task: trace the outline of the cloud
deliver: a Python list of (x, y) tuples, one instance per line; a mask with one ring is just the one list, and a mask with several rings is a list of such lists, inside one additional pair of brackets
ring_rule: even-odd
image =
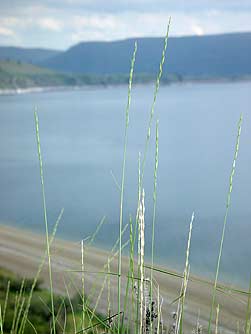
[(53, 18), (41, 18), (43, 19), (39, 19), (37, 25), (43, 29), (56, 32), (60, 32), (62, 30), (63, 26), (62, 22)]
[(3, 27), (0, 26), (0, 35), (4, 36), (5, 37), (15, 37), (15, 32), (10, 29)]
[(1, 1), (0, 7), (3, 15), (20, 12), (24, 9), (38, 7), (44, 8), (51, 12), (55, 11), (60, 12), (67, 11), (67, 13), (78, 14), (82, 11), (96, 13), (113, 13), (136, 12), (141, 13), (146, 12), (150, 12), (177, 11), (185, 13), (200, 12), (210, 10), (216, 10), (232, 12), (245, 11), (251, 11), (251, 4), (250, 0), (172, 0), (106, 0), (60, 0), (60, 7), (58, 0), (42, 0), (39, 2), (32, 0), (11, 0), (11, 7), (9, 1)]
[(79, 41), (103, 40), (113, 40), (133, 37), (152, 36), (161, 36), (165, 34), (169, 15), (173, 16), (170, 32), (170, 36), (213, 34), (242, 31), (251, 31), (251, 0), (138, 0), (60, 0), (60, 7), (57, 0), (42, 0), (38, 3), (33, 0), (12, 0), (10, 6), (9, 2), (0, 0), (0, 26), (2, 30), (1, 36), (5, 35), (5, 39), (10, 38), (12, 33), (18, 35), (18, 40), (22, 46), (34, 46), (64, 49)]
[(204, 35), (205, 33), (204, 34), (204, 30), (200, 25), (196, 24), (194, 24), (191, 26), (191, 30), (195, 35), (200, 36)]
[(89, 29), (116, 29), (118, 23), (118, 19), (116, 19), (116, 17), (112, 15), (90, 15), (86, 16), (74, 16), (73, 19), (72, 24), (73, 28), (78, 29), (88, 28)]
[[(179, 0), (111, 0), (61, 0), (61, 8), (67, 8), (68, 11), (80, 10), (84, 10), (89, 12), (110, 13), (135, 12), (141, 13), (146, 12), (178, 11), (185, 13), (185, 12), (189, 12), (209, 10), (223, 10), (228, 11), (251, 10), (251, 5), (250, 0)], [(44, 0), (43, 3), (52, 7), (56, 5), (56, 0)]]

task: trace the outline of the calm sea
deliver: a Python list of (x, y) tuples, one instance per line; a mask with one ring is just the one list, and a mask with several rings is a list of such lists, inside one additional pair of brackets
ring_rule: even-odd
[[(239, 153), (234, 180), (232, 199), (225, 239), (220, 279), (247, 287), (251, 270), (251, 83), (223, 83), (219, 84), (186, 84), (161, 87), (157, 101), (146, 164), (144, 183), (146, 198), (146, 222), (147, 244), (150, 245), (153, 204), (153, 182), (156, 120), (159, 119), (159, 159), (156, 224), (156, 262), (181, 270), (184, 264), (186, 243), (190, 219), (194, 210), (195, 216), (191, 250), (191, 272), (212, 277), (215, 269), (225, 210), (229, 179), (235, 144), (239, 115), (243, 112), (243, 125)], [(106, 221), (96, 239), (96, 245), (109, 248), (116, 241), (119, 227), (119, 193), (114, 177), (120, 182), (123, 153), (125, 110), (127, 99), (127, 86), (102, 88), (92, 88), (75, 91), (52, 92), (0, 97), (0, 221), (38, 231), (44, 231), (42, 204), (33, 113), (35, 106), (39, 113), (41, 145), (44, 162), (44, 172), (49, 222), (52, 227), (61, 209), (66, 209), (58, 230), (58, 236), (69, 239), (79, 240), (92, 234), (101, 218), (106, 215)], [(124, 223), (128, 222), (129, 214), (135, 217), (137, 198), (138, 154), (143, 152), (153, 94), (153, 86), (138, 86), (132, 90), (125, 183), (125, 200)]]

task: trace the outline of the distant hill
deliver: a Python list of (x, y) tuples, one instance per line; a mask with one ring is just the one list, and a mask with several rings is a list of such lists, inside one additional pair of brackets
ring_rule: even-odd
[(0, 47), (0, 60), (10, 60), (28, 63), (33, 64), (37, 64), (46, 60), (61, 53), (60, 51), (52, 50), (48, 49), (32, 48), (9, 47), (8, 47)]
[[(168, 73), (188, 79), (219, 78), (219, 77), (230, 78), (245, 76), (251, 74), (251, 33), (235, 33), (231, 34), (170, 38), (168, 47), (165, 74), (168, 66)], [(135, 39), (129, 39), (125, 40), (108, 42), (83, 42), (67, 50), (40, 62), (41, 65), (58, 71), (73, 73), (82, 73), (99, 75), (110, 74), (127, 74), (129, 70), (130, 60), (133, 50)], [(136, 73), (152, 75), (157, 72), (163, 44), (163, 38), (138, 38), (138, 51), (135, 69)]]
[[(20, 88), (69, 86), (120, 84), (127, 83), (131, 60), (135, 39), (128, 39), (114, 42), (84, 42), (72, 47), (66, 51), (60, 51), (41, 49), (25, 49), (13, 47), (0, 47), (0, 89), (15, 89)], [(169, 39), (165, 65), (162, 79), (164, 83), (177, 82), (191, 80), (234, 80), (251, 78), (251, 33), (228, 34), (196, 37), (197, 36), (174, 38)], [(153, 81), (158, 71), (163, 45), (163, 38), (139, 38), (134, 81), (143, 83)]]

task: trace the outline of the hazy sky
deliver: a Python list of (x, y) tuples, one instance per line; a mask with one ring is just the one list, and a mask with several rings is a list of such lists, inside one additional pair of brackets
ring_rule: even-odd
[(29, 47), (44, 47), (64, 49), (80, 41), (95, 40), (108, 40), (121, 39), (129, 37), (150, 36), (161, 36), (165, 33), (168, 19), (171, 14), (172, 20), (170, 35), (174, 36), (210, 34), (228, 32), (251, 31), (251, 0), (120, 0), (21, 0), (0, 0), (0, 45), (15, 45)]

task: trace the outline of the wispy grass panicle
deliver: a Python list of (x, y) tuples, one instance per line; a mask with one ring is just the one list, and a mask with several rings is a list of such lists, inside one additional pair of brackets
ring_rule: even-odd
[(146, 160), (146, 157), (148, 149), (151, 133), (152, 122), (154, 115), (156, 102), (159, 89), (160, 85), (160, 81), (162, 77), (163, 72), (163, 68), (165, 61), (168, 42), (169, 33), (171, 21), (171, 16), (168, 23), (167, 30), (167, 31), (165, 36), (163, 50), (162, 49), (162, 54), (159, 66), (159, 70), (155, 83), (155, 87), (154, 91), (153, 100), (151, 107), (148, 125), (147, 133), (144, 151), (143, 159), (142, 164), (141, 185), (143, 184), (144, 172)]
[(140, 243), (139, 244), (140, 248), (139, 253), (139, 258), (140, 278), (140, 287), (139, 291), (140, 301), (140, 333), (142, 332), (143, 334), (143, 318), (144, 298), (144, 260), (145, 240), (145, 206), (144, 201), (145, 193), (144, 195), (144, 190), (143, 188), (142, 192), (139, 210), (139, 232), (140, 234), (139, 239)]
[(85, 252), (84, 245), (84, 240), (81, 240), (81, 269), (82, 273), (81, 274), (82, 292), (82, 326), (80, 327), (84, 328), (85, 324), (85, 275), (84, 273), (85, 269), (84, 265), (84, 261), (85, 255), (84, 257)]
[[(156, 209), (157, 189), (157, 173), (158, 169), (159, 153), (159, 129), (158, 131), (159, 123), (157, 119), (156, 126), (156, 130), (155, 151), (155, 158), (154, 177), (154, 181), (153, 202), (153, 212), (152, 227), (152, 231), (151, 252), (151, 261), (150, 282), (150, 290), (151, 302), (153, 299), (153, 269), (154, 265), (155, 235), (155, 229), (156, 213)], [(152, 333), (152, 322), (150, 332)]]
[(192, 232), (194, 219), (194, 213), (193, 211), (191, 218), (189, 229), (188, 239), (186, 253), (186, 258), (185, 263), (184, 274), (182, 284), (180, 297), (178, 305), (177, 314), (177, 320), (176, 333), (183, 334), (183, 325), (184, 307), (186, 294), (189, 277), (190, 268), (189, 261), (190, 249)]
[(208, 334), (211, 334), (211, 327), (213, 312), (214, 311), (216, 294), (218, 279), (221, 260), (222, 253), (226, 227), (229, 210), (231, 201), (231, 197), (233, 185), (233, 180), (235, 172), (236, 167), (236, 163), (238, 155), (239, 149), (240, 138), (242, 126), (242, 121), (243, 117), (241, 113), (238, 124), (238, 126), (236, 142), (233, 160), (232, 167), (229, 180), (229, 188), (227, 196), (226, 207), (223, 225), (222, 234), (220, 244), (219, 253), (217, 263), (216, 271), (213, 290), (212, 297), (211, 307), (208, 326)]

